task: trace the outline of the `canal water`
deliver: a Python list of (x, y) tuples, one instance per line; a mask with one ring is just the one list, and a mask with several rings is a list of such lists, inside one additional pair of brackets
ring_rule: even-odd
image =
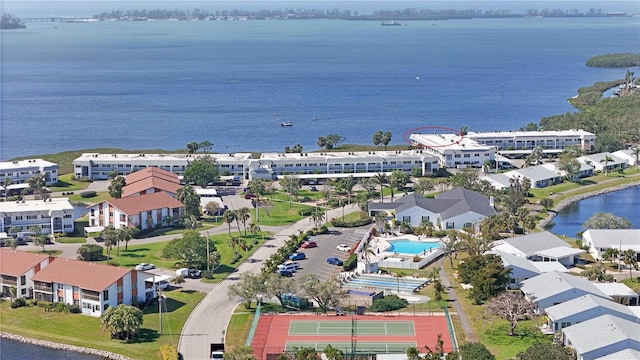
[(585, 199), (572, 204), (561, 210), (557, 216), (553, 219), (552, 226), (549, 230), (557, 235), (565, 235), (571, 237), (575, 237), (577, 232), (583, 231), (582, 224), (597, 212), (611, 213), (629, 220), (632, 224), (632, 228), (640, 228), (640, 196), (640, 186), (635, 186), (629, 188), (596, 196)]
[(37, 360), (44, 359), (67, 360), (105, 360), (106, 358), (94, 355), (74, 352), (66, 350), (62, 350), (49, 348), (2, 338), (0, 341), (0, 360)]

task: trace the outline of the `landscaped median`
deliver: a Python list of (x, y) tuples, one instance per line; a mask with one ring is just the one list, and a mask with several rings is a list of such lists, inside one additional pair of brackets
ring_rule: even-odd
[(123, 355), (132, 359), (148, 360), (160, 358), (160, 346), (166, 344), (177, 346), (182, 329), (190, 313), (205, 295), (199, 292), (175, 290), (163, 293), (167, 296), (166, 307), (162, 312), (162, 331), (160, 331), (160, 315), (157, 302), (147, 307), (144, 312), (144, 320), (137, 337), (129, 341), (112, 340), (109, 333), (100, 329), (99, 318), (79, 314), (51, 312), (44, 312), (43, 308), (36, 306), (23, 307), (12, 309), (8, 300), (0, 304), (1, 331), (35, 339), (40, 339), (54, 342), (98, 349)]

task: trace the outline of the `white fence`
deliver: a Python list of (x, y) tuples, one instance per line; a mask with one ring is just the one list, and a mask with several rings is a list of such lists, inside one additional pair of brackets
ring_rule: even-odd
[(416, 270), (421, 268), (425, 266), (435, 260), (439, 257), (443, 255), (443, 250), (438, 248), (428, 254), (428, 255), (418, 262), (408, 261), (395, 261), (383, 260), (378, 263), (378, 267)]

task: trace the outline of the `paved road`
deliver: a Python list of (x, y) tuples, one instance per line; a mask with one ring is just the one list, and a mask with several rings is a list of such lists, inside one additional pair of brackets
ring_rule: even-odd
[[(261, 266), (261, 262), (245, 262), (238, 267), (238, 273), (232, 274), (210, 291), (190, 315), (183, 329), (179, 344), (179, 351), (185, 360), (203, 360), (208, 358), (209, 344), (224, 342), (226, 328), (236, 306), (241, 302), (238, 297), (228, 297), (228, 288), (237, 278), (239, 274), (246, 272), (259, 272)], [(268, 259), (293, 234), (297, 234), (300, 230), (305, 231), (313, 228), (313, 223), (306, 218), (294, 224), (278, 231), (272, 239), (268, 241), (267, 246), (259, 247), (252, 257), (256, 259)], [(341, 216), (342, 208), (328, 211), (329, 218)], [(344, 212), (356, 211), (355, 205), (351, 205)]]

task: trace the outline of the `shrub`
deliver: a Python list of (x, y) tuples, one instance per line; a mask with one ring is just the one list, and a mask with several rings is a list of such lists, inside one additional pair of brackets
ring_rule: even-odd
[(373, 222), (372, 218), (368, 217), (367, 218), (361, 219), (356, 220), (348, 222), (347, 221), (343, 221), (340, 219), (335, 219), (331, 220), (331, 224), (336, 227), (358, 227), (368, 225), (372, 223)]
[(214, 277), (214, 272), (210, 270), (205, 270), (201, 272), (202, 278), (209, 279), (213, 279)]
[(57, 302), (56, 304), (55, 302), (53, 309), (57, 312), (68, 312), (69, 310), (69, 306), (65, 303), (61, 302)]
[(107, 260), (107, 265), (115, 266), (119, 266), (119, 263), (114, 260), (109, 260), (108, 262)]
[(75, 304), (71, 304), (73, 305), (68, 306), (68, 312), (76, 314), (81, 313), (81, 309), (79, 305)]
[(165, 344), (160, 347), (161, 354), (163, 360), (178, 360), (179, 358), (178, 352), (176, 347), (171, 345)]
[(84, 191), (80, 193), (80, 196), (83, 198), (89, 198), (97, 196), (97, 192), (95, 191)]
[(38, 306), (38, 307), (45, 308), (45, 309), (48, 308), (53, 305), (51, 302), (40, 300), (38, 300), (36, 304), (34, 300), (34, 304)]
[(354, 253), (353, 255), (352, 253), (346, 261), (344, 261), (343, 267), (344, 271), (349, 271), (356, 267), (357, 261), (357, 255)]
[(10, 306), (12, 307), (10, 308), (17, 308), (26, 306), (27, 304), (26, 300), (23, 298), (18, 298), (12, 302)]
[(381, 312), (397, 310), (405, 307), (408, 305), (408, 301), (404, 299), (400, 298), (396, 295), (387, 295), (380, 299), (374, 300), (370, 310), (376, 312)]
[(83, 244), (77, 251), (78, 256), (78, 260), (87, 261), (97, 261), (102, 260), (103, 256), (103, 252), (104, 248), (101, 246), (94, 244)]

